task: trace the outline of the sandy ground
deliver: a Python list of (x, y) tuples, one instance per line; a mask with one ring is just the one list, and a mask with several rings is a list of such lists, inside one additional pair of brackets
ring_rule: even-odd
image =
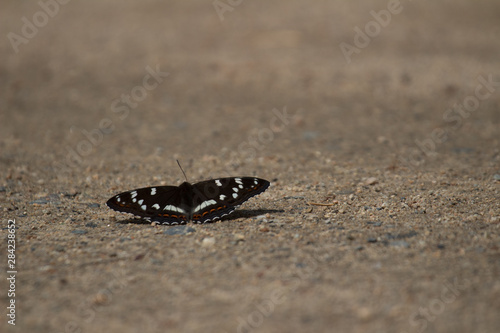
[[(500, 332), (500, 42), (499, 1), (332, 1), (217, 1), (177, 2), (145, 1), (71, 1), (65, 4), (47, 0), (3, 3), (0, 17), (3, 41), (0, 47), (0, 209), (2, 216), (1, 332)], [(153, 225), (107, 209), (104, 201), (118, 192), (153, 185), (180, 184), (184, 179), (174, 159), (180, 160), (191, 182), (222, 176), (257, 176), (272, 181), (271, 189), (247, 202), (230, 217), (216, 223), (178, 228)], [(15, 220), (15, 296), (9, 296), (8, 220)], [(15, 300), (15, 327), (7, 322), (10, 301)]]

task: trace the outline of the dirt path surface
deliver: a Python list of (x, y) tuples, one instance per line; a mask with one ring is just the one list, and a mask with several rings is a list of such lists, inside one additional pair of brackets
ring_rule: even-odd
[[(500, 3), (496, 1), (319, 1), (176, 1), (41, 1), (5, 2), (0, 13), (3, 42), (0, 46), (0, 210), (2, 217), (1, 263), (1, 332), (500, 332), (500, 97)], [(174, 159), (179, 159), (191, 182), (225, 176), (257, 176), (271, 181), (271, 187), (239, 208), (232, 216), (216, 223), (182, 227), (156, 226), (106, 208), (105, 201), (116, 193), (140, 187), (181, 183), (184, 179)], [(15, 234), (15, 252), (8, 246), (9, 234)], [(8, 255), (15, 256), (15, 266), (8, 268)], [(8, 229), (9, 220), (15, 222), (15, 229)]]

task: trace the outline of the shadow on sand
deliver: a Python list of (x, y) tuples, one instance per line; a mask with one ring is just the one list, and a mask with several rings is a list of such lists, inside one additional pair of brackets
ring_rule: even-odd
[[(229, 214), (223, 217), (219, 220), (213, 222), (223, 221), (227, 221), (236, 219), (241, 218), (250, 218), (262, 215), (267, 214), (283, 213), (283, 210), (268, 209), (259, 209), (255, 210), (236, 210)], [(127, 219), (120, 220), (116, 223), (123, 224), (143, 224), (147, 225), (152, 223), (152, 222), (139, 218), (129, 218)], [(207, 223), (212, 223), (211, 221)]]

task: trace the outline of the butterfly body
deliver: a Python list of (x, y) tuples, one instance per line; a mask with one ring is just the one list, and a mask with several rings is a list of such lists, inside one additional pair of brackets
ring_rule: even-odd
[(228, 177), (204, 181), (194, 184), (184, 182), (178, 186), (161, 186), (141, 188), (121, 193), (109, 199), (106, 203), (110, 208), (120, 212), (130, 213), (150, 221), (168, 225), (175, 224), (182, 224), (192, 221), (196, 223), (204, 223), (217, 220), (233, 211), (240, 205), (248, 199), (265, 191), (271, 184), (266, 180), (253, 177)]

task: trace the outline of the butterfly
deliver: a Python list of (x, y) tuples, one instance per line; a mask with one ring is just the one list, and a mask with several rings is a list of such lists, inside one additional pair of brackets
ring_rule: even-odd
[(217, 220), (231, 213), (240, 205), (250, 198), (263, 192), (270, 186), (270, 182), (261, 178), (249, 177), (227, 177), (208, 180), (192, 184), (186, 181), (178, 186), (160, 186), (141, 188), (121, 193), (114, 196), (106, 202), (107, 206), (116, 211), (133, 214), (149, 221), (167, 225), (184, 224), (190, 221), (197, 223), (204, 223)]

